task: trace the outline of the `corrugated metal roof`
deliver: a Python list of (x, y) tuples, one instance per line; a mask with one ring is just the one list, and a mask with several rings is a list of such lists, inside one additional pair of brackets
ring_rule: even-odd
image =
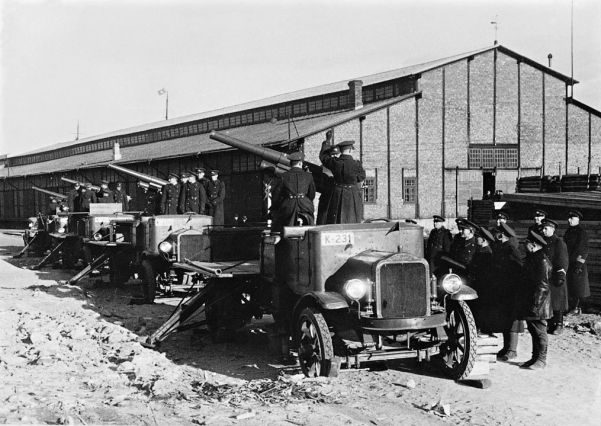
[[(274, 123), (264, 123), (230, 129), (222, 132), (257, 145), (269, 145), (301, 139), (326, 130), (362, 115), (367, 115), (390, 105), (395, 104), (414, 97), (416, 93), (369, 104), (361, 109), (313, 116), (294, 120), (289, 126), (288, 121), (278, 121)], [(216, 151), (232, 149), (228, 146), (209, 138), (209, 133), (164, 141), (121, 148), (122, 159), (118, 163), (130, 163), (142, 161), (163, 159)], [(89, 168), (103, 166), (114, 160), (112, 150), (105, 150), (57, 159), (45, 162), (13, 167), (8, 169), (0, 170), (0, 176), (9, 177), (50, 173), (83, 168)]]

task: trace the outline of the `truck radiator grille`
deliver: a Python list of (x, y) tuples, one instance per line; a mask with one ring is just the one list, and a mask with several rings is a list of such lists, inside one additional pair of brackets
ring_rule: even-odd
[(191, 235), (187, 235), (183, 234), (179, 239), (178, 250), (178, 260), (182, 261), (185, 259), (196, 261), (203, 261), (208, 260), (207, 256), (205, 253), (206, 248), (205, 245), (205, 240), (202, 235), (195, 234)]
[(385, 264), (380, 269), (380, 280), (381, 312), (383, 318), (399, 318), (423, 316), (427, 315), (427, 307), (429, 303), (427, 291), (429, 283), (426, 276), (426, 267), (421, 263), (400, 263), (396, 264)]

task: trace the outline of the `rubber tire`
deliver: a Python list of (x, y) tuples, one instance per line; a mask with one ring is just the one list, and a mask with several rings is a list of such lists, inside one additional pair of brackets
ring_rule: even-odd
[(142, 288), (144, 296), (144, 302), (150, 304), (154, 303), (156, 290), (157, 286), (156, 277), (157, 275), (151, 262), (145, 259), (141, 262), (140, 269), (140, 276)]
[[(473, 369), (476, 360), (477, 352), (477, 330), (474, 318), (470, 308), (465, 301), (450, 301), (447, 307), (447, 323), (445, 330), (449, 340), (441, 346), (441, 356), (444, 370), (446, 375), (455, 380), (462, 380), (467, 378)], [(456, 356), (455, 350), (458, 344), (458, 340), (460, 340), (464, 348), (462, 356)], [(463, 337), (458, 337), (460, 328), (464, 330)]]
[[(316, 377), (321, 376), (332, 377), (336, 377), (338, 373), (338, 363), (335, 356), (331, 337), (328, 325), (322, 313), (317, 309), (313, 307), (307, 307), (302, 310), (294, 321), (295, 327), (294, 331), (298, 350), (299, 362), (303, 373), (308, 377)], [(308, 350), (311, 345), (306, 338), (307, 334), (303, 330), (303, 326), (308, 324), (313, 327), (315, 334), (313, 341), (315, 348), (310, 353)], [(317, 355), (320, 359), (319, 362), (309, 365), (309, 357), (312, 358)]]

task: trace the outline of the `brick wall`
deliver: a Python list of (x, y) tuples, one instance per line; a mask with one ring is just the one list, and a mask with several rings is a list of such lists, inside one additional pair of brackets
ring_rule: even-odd
[(531, 167), (541, 167), (542, 163), (543, 149), (543, 84), (542, 80), (543, 76), (542, 72), (521, 62), (520, 67), (521, 107), (521, 132), (520, 136), (521, 162), (521, 166), (526, 168)]
[(588, 167), (589, 128), (589, 113), (578, 107), (572, 104), (568, 104), (568, 134), (569, 138), (568, 151), (568, 165), (567, 172), (573, 174), (577, 173), (586, 174)]
[(517, 144), (518, 140), (517, 130), (518, 128), (518, 66), (516, 60), (500, 52), (497, 56), (496, 67), (497, 76), (496, 103), (496, 121), (495, 140), (497, 144)]
[(565, 173), (565, 111), (566, 105), (564, 100), (565, 96), (565, 84), (561, 81), (549, 75), (544, 76), (545, 84), (545, 118), (545, 173), (551, 175), (558, 174), (560, 164), (563, 175)]
[(366, 204), (364, 210), (365, 218), (376, 218), (388, 216), (387, 208), (388, 204), (388, 166), (387, 162), (388, 154), (387, 125), (387, 110), (383, 109), (366, 116), (362, 123), (363, 127), (363, 156), (362, 161), (364, 169), (373, 171), (377, 171), (377, 202), (374, 204)]
[(595, 115), (591, 115), (591, 154), (592, 158), (591, 163), (591, 173), (601, 173), (601, 117)]
[(493, 142), (493, 84), (494, 56), (492, 52), (487, 52), (474, 57), (470, 64), (470, 120), (471, 124), (470, 131), (470, 141), (474, 144), (489, 144)]

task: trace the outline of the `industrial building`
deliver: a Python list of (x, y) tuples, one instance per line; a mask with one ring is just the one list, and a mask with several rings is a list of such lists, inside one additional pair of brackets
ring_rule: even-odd
[(48, 202), (46, 196), (30, 189), (32, 185), (65, 193), (70, 186), (59, 179), (63, 176), (96, 183), (103, 179), (125, 182), (125, 190), (136, 198), (136, 180), (107, 168), (106, 163), (115, 162), (145, 173), (165, 178), (169, 172), (182, 172), (200, 165), (220, 170), (227, 189), (225, 208), (226, 223), (231, 223), (235, 214), (247, 216), (250, 222), (264, 219), (267, 212), (265, 190), (270, 175), (259, 169), (260, 159), (210, 140), (209, 131), (216, 130), (247, 141), (287, 151), (301, 149), (308, 161), (318, 163), (318, 153), (326, 131), (332, 128), (335, 142), (353, 138), (356, 142), (355, 157), (360, 158), (367, 173), (365, 185), (365, 216), (375, 218), (425, 218), (435, 214), (450, 216), (466, 215), (468, 198), (481, 198), (486, 191), (514, 192), (518, 176), (572, 173), (599, 173), (601, 166), (601, 112), (572, 98), (570, 88), (578, 81), (499, 44), (478, 50), (386, 72), (320, 86), (227, 108), (148, 124), (47, 147), (25, 154), (0, 157), (0, 214), (5, 226), (24, 222), (25, 218), (45, 210)]

